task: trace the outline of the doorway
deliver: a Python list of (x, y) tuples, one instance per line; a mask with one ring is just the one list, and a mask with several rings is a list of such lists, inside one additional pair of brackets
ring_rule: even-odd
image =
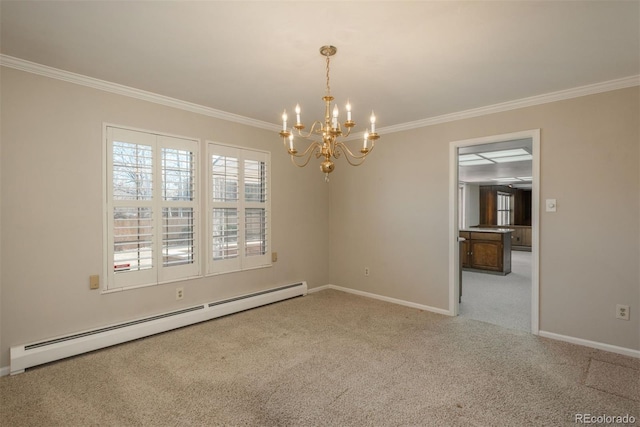
[[(539, 283), (538, 276), (539, 254), (539, 174), (540, 130), (536, 129), (526, 131), (450, 142), (450, 281), (449, 285), (450, 311), (451, 315), (467, 315), (491, 323), (517, 322), (516, 329), (527, 329), (534, 334), (539, 334)], [(477, 253), (469, 252), (470, 244), (476, 244), (478, 249), (504, 248), (499, 262), (482, 265), (469, 265), (468, 253), (473, 254), (474, 263), (479, 264)], [(487, 301), (495, 305), (500, 297), (505, 301), (500, 310), (514, 310), (512, 319), (506, 311), (506, 317), (482, 307), (482, 298), (467, 299), (479, 295), (480, 286), (485, 286), (486, 292), (494, 292), (497, 297), (488, 297)], [(490, 240), (502, 239), (502, 245), (493, 246), (476, 241), (459, 243), (461, 236), (480, 238), (485, 235)], [(480, 200), (493, 200), (492, 209), (484, 207), (482, 216), (478, 205)], [(472, 227), (479, 225), (492, 234), (466, 233), (467, 229), (479, 231)], [(480, 182), (484, 191), (493, 191), (493, 199), (478, 195)], [(530, 313), (530, 319), (518, 319), (517, 311)], [(529, 160), (530, 174), (526, 173), (521, 159)], [(469, 285), (475, 283), (478, 287), (464, 289), (465, 277)], [(506, 228), (513, 230), (510, 234), (500, 235), (500, 230)], [(514, 208), (514, 199), (521, 198), (519, 208)], [(468, 304), (461, 306), (459, 301), (464, 300), (466, 295)], [(529, 301), (529, 308), (521, 306), (524, 301)], [(511, 244), (520, 251), (512, 251)], [(464, 194), (465, 188), (473, 194)], [(496, 174), (489, 178), (487, 174)], [(522, 200), (522, 194), (528, 195)], [(516, 223), (523, 225), (517, 228)]]

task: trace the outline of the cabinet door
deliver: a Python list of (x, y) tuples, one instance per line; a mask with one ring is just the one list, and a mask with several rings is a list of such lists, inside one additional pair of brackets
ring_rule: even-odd
[(495, 241), (472, 241), (471, 246), (470, 267), (474, 268), (497, 271), (502, 271), (503, 265), (503, 246), (501, 242)]
[(471, 267), (470, 259), (471, 245), (471, 241), (467, 240), (460, 243), (460, 255), (461, 263), (463, 268), (467, 268)]
[(530, 227), (523, 230), (523, 243), (521, 243), (525, 246), (532, 246), (532, 231), (531, 227)]
[(519, 228), (514, 228), (514, 230), (511, 234), (511, 240), (512, 246), (519, 246), (523, 245), (523, 229)]

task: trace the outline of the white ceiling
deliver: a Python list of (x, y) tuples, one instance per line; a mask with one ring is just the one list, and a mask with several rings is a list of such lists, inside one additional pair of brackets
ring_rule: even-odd
[(267, 123), (277, 124), (285, 107), (291, 112), (297, 101), (303, 108), (303, 122), (322, 118), (326, 63), (317, 50), (326, 43), (339, 47), (331, 63), (331, 90), (341, 108), (350, 98), (358, 131), (363, 129), (373, 108), (378, 118), (378, 129), (448, 114), (640, 74), (640, 1), (392, 1), (321, 2), (221, 1), (1, 1), (0, 41), (2, 54), (179, 99)]
[[(477, 185), (510, 185), (515, 188), (524, 188), (528, 189), (532, 188), (532, 181), (514, 182), (501, 181), (500, 178), (528, 177), (532, 177), (532, 161), (522, 161), (503, 163), (498, 163), (487, 165), (459, 166), (458, 176), (460, 182), (476, 184)], [(531, 139), (519, 139), (517, 140), (507, 141), (463, 147), (459, 149), (459, 154), (464, 154), (481, 153), (521, 148), (531, 154), (533, 143)]]

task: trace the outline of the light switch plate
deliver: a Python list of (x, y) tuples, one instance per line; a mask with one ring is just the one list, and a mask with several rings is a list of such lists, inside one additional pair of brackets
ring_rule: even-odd
[(556, 212), (557, 210), (557, 203), (556, 199), (546, 199), (545, 205), (546, 207), (546, 212)]

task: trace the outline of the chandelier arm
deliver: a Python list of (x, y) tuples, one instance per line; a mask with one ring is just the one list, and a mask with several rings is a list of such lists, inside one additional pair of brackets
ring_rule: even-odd
[[(322, 122), (315, 120), (310, 129), (307, 133), (302, 132), (302, 129), (297, 129), (297, 135), (301, 137), (306, 139), (310, 138), (313, 134), (321, 134)], [(319, 126), (321, 128), (316, 128)]]
[[(290, 158), (293, 164), (299, 167), (305, 167), (310, 161), (313, 156), (314, 151), (321, 148), (321, 144), (317, 142), (312, 142), (309, 146), (303, 153), (299, 154), (290, 152)], [(300, 158), (304, 159), (302, 163), (298, 163), (295, 159)], [(316, 158), (318, 158), (320, 154), (316, 153)]]
[(362, 164), (367, 156), (373, 149), (375, 144), (372, 144), (371, 148), (369, 148), (367, 152), (361, 155), (357, 155), (352, 152), (344, 143), (340, 142), (336, 142), (336, 150), (333, 157), (338, 158), (342, 152), (345, 154), (345, 158), (350, 165), (354, 166), (358, 166)]
[(304, 167), (310, 162), (311, 156), (308, 157), (304, 163), (300, 164), (297, 163), (294, 156), (290, 156), (291, 163), (296, 166), (300, 168), (302, 168)]

